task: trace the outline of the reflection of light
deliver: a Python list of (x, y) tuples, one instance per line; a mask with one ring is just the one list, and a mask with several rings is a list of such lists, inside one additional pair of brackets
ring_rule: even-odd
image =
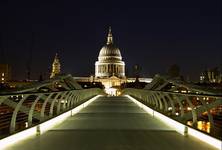
[(8, 147), (12, 145), (29, 137), (34, 136), (38, 134), (40, 134), (39, 132), (43, 133), (47, 131), (56, 125), (57, 125), (63, 121), (67, 118), (78, 112), (83, 108), (90, 104), (92, 102), (96, 100), (96, 99), (101, 96), (99, 95), (92, 98), (86, 102), (71, 110), (60, 115), (45, 122), (41, 123), (41, 124), (25, 130), (17, 133), (5, 138), (0, 140), (0, 149), (2, 149)]

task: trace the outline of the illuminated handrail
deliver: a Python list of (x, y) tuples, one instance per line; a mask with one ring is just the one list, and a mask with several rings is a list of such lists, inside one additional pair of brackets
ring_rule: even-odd
[(140, 102), (136, 99), (128, 95), (124, 95), (127, 97), (131, 100), (146, 112), (151, 115), (157, 119), (159, 119), (173, 129), (179, 133), (185, 136), (192, 136), (200, 140), (205, 143), (207, 143), (220, 150), (221, 150), (222, 142), (222, 140), (215, 138), (202, 132), (196, 130), (191, 127), (188, 127), (188, 126), (181, 123), (177, 121), (176, 121), (169, 117), (163, 114), (156, 111)]
[(62, 113), (63, 113), (79, 105), (95, 95), (102, 94), (102, 90), (97, 88), (93, 88), (91, 89), (72, 90), (53, 92), (42, 92), (28, 93), (10, 94), (0, 95), (0, 110), (0, 132), (1, 138), (14, 133), (31, 127), (31, 126), (39, 124), (44, 121), (55, 117)]
[(213, 113), (218, 111), (220, 111), (222, 107), (222, 96), (220, 95), (197, 94), (191, 93), (187, 93), (171, 92), (163, 91), (149, 90), (141, 89), (127, 88), (123, 90), (123, 94), (126, 95), (130, 95), (134, 97), (144, 104), (167, 116), (176, 120), (186, 125), (187, 125), (188, 121), (191, 121), (190, 126), (191, 126), (197, 130), (197, 126), (198, 120), (202, 120), (207, 118), (210, 123), (210, 133), (208, 133), (218, 138), (222, 138), (220, 136), (216, 135), (215, 130), (216, 127), (218, 130), (218, 127), (222, 130), (222, 125), (218, 126), (217, 122), (222, 123), (215, 119), (214, 115), (218, 115)]

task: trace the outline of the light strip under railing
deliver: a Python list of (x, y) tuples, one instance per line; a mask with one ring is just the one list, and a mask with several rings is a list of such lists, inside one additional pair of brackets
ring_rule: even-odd
[(128, 95), (124, 95), (127, 97), (136, 104), (154, 117), (156, 117), (174, 129), (179, 133), (183, 135), (190, 135), (206, 143), (207, 143), (220, 150), (222, 150), (222, 141), (208, 135), (194, 129), (185, 125), (170, 118), (154, 110), (143, 104), (134, 98)]
[(30, 137), (32, 137), (43, 133), (49, 130), (57, 125), (61, 123), (66, 119), (71, 116), (77, 113), (83, 108), (84, 108), (101, 96), (102, 95), (98, 95), (94, 97), (82, 104), (69, 111), (66, 112), (56, 117), (44, 122), (40, 124), (25, 130), (12, 135), (7, 137), (0, 140), (0, 148), (1, 150), (6, 148), (16, 143), (26, 139)]

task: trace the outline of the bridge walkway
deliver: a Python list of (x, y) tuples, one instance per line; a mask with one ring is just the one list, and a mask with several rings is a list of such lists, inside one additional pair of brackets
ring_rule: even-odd
[(167, 125), (148, 114), (131, 101), (126, 97), (106, 97), (104, 96), (99, 98), (75, 115), (69, 118), (61, 124), (50, 130), (41, 136), (33, 137), (18, 143), (8, 148), (8, 150), (80, 150), (162, 150), (214, 150), (215, 148), (196, 139), (191, 137), (185, 137), (179, 134)]

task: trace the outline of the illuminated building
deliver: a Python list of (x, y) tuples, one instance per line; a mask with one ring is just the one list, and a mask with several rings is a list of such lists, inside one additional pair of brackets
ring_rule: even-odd
[[(99, 60), (95, 62), (95, 79), (102, 83), (105, 86), (106, 92), (112, 95), (116, 95), (115, 93), (117, 92), (117, 88), (113, 88), (119, 86), (123, 83), (126, 82), (125, 71), (125, 64), (123, 60), (122, 62), (122, 57), (119, 48), (114, 45), (113, 38), (111, 30), (111, 26), (109, 29), (109, 30), (106, 43), (101, 49), (99, 53), (98, 59)], [(110, 91), (111, 93), (108, 92)]]
[(0, 82), (3, 83), (7, 82), (7, 81), (11, 80), (11, 68), (9, 64), (0, 64)]
[(121, 78), (125, 78), (125, 64), (122, 60), (122, 57), (119, 48), (116, 47), (113, 42), (113, 38), (111, 30), (111, 28), (109, 28), (109, 34), (108, 32), (107, 42), (105, 46), (103, 46), (99, 53), (98, 61), (96, 61), (95, 66), (95, 77), (98, 78), (105, 78), (109, 77), (114, 76)]
[(222, 81), (222, 73), (217, 69), (219, 68), (214, 68), (212, 69), (208, 69), (208, 70), (201, 73), (200, 76), (200, 83), (221, 83)]
[(202, 72), (200, 75), (200, 83), (204, 83), (206, 79), (206, 75)]
[(56, 54), (52, 65), (52, 71), (50, 77), (51, 78), (55, 77), (56, 75), (60, 74), (61, 70), (61, 66), (58, 56), (57, 52)]
[[(98, 59), (99, 60), (95, 62), (95, 78), (94, 76), (86, 77), (74, 77), (74, 79), (78, 82), (100, 82), (104, 85), (106, 93), (110, 95), (119, 95), (120, 93), (120, 85), (123, 83), (131, 82), (135, 82), (137, 78), (127, 78), (125, 75), (125, 63), (122, 59), (121, 53), (119, 49), (116, 45), (114, 45), (112, 32), (110, 27), (109, 30), (106, 43), (101, 49), (99, 53)], [(139, 81), (149, 83), (153, 80), (150, 78), (139, 78)]]

